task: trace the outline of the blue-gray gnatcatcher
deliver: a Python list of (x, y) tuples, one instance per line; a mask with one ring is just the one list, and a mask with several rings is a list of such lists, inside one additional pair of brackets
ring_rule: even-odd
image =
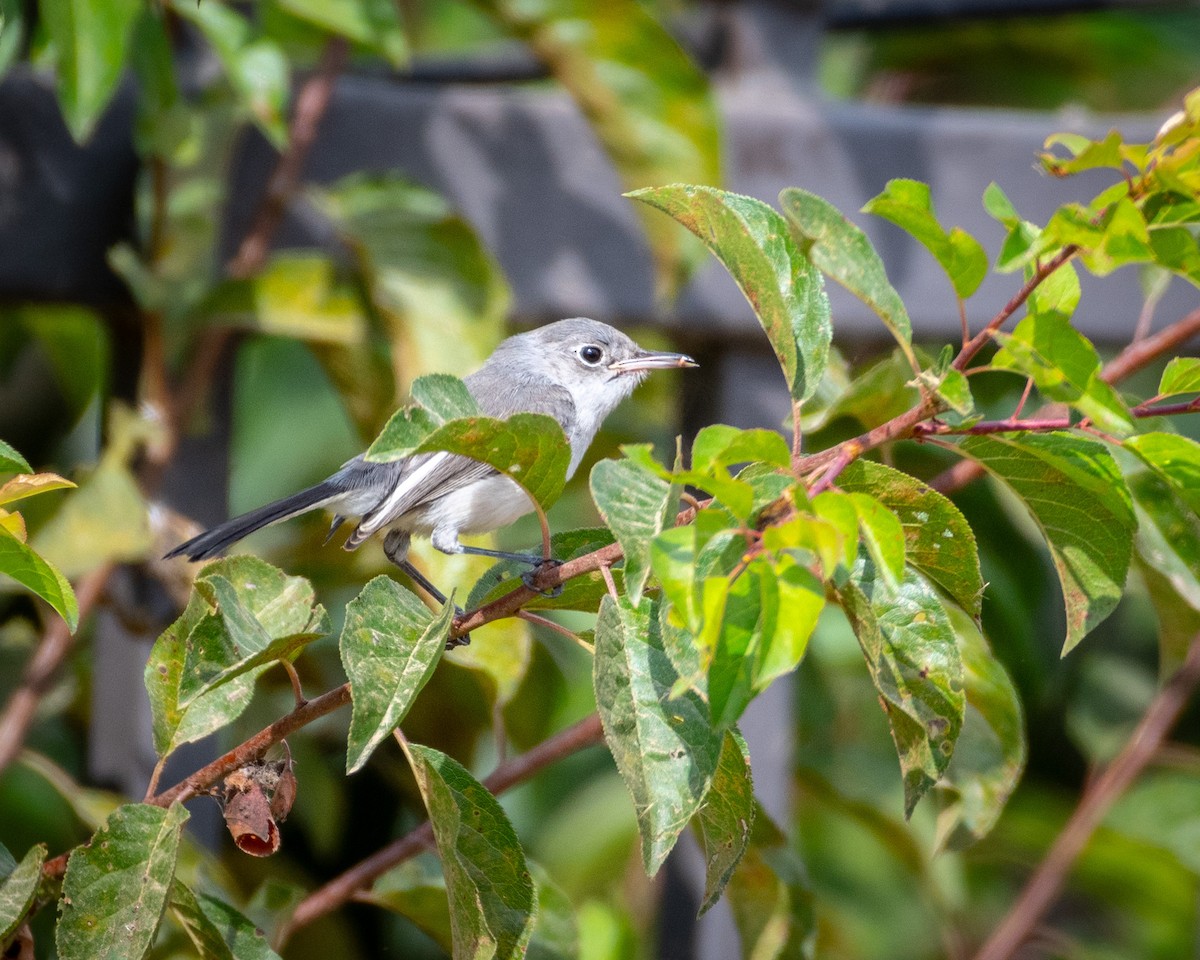
[[(469, 553), (539, 565), (543, 557), (464, 546), (458, 536), (493, 531), (509, 524), (534, 509), (528, 495), (512, 481), (483, 463), (449, 453), (430, 453), (384, 463), (369, 462), (359, 455), (318, 485), (229, 520), (173, 549), (166, 557), (184, 555), (194, 561), (208, 558), (262, 527), (323, 507), (336, 513), (330, 535), (349, 516), (359, 520), (343, 547), (353, 549), (375, 533), (384, 533), (383, 549), (387, 557), (440, 602), (446, 599), (406, 558), (413, 534), (429, 538), (435, 548), (447, 554)], [(484, 414), (501, 419), (520, 412), (545, 413), (560, 423), (571, 447), (567, 478), (574, 473), (602, 422), (651, 370), (698, 365), (686, 354), (645, 351), (616, 328), (587, 318), (566, 319), (504, 340), (465, 383)]]

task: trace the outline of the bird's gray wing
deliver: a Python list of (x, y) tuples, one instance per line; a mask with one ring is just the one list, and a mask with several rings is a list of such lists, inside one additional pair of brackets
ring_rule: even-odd
[[(461, 455), (440, 452), (420, 455), (387, 464), (370, 464), (357, 457), (341, 473), (369, 472), (374, 468), (391, 468), (379, 500), (361, 514), (361, 521), (346, 543), (347, 548), (355, 547), (376, 532), (386, 528), (408, 513), (426, 506), (438, 499), (499, 472), (490, 466)], [(574, 406), (569, 390), (548, 381), (506, 380), (495, 389), (486, 389), (494, 384), (479, 383), (477, 373), (473, 384), (470, 376), (466, 381), (487, 415), (503, 419), (520, 412), (543, 413), (557, 419), (568, 435), (574, 418)], [(373, 487), (384, 477), (372, 478)]]

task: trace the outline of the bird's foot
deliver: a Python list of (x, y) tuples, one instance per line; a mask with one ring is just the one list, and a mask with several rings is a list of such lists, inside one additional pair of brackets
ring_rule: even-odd
[(541, 590), (536, 585), (537, 578), (543, 568), (547, 566), (558, 567), (562, 565), (561, 561), (550, 558), (540, 558), (530, 570), (521, 575), (521, 580), (526, 587), (539, 595), (548, 598), (557, 598), (563, 591), (563, 584), (557, 584), (547, 590)]
[[(465, 633), (459, 636), (452, 636), (447, 639), (445, 646), (446, 651), (469, 645), (471, 641), (470, 633)], [(465, 610), (456, 604), (454, 608), (455, 610), (455, 620), (462, 618), (465, 614)]]

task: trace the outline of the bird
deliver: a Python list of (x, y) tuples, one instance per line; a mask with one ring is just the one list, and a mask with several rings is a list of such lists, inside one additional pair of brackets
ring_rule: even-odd
[[(358, 521), (342, 546), (351, 551), (376, 534), (382, 535), (384, 555), (439, 603), (446, 603), (445, 595), (410, 562), (408, 554), (413, 536), (428, 538), (436, 549), (447, 554), (469, 554), (529, 564), (534, 571), (547, 560), (542, 555), (513, 553), (462, 544), (459, 537), (498, 530), (533, 510), (531, 499), (515, 482), (484, 463), (456, 454), (435, 451), (386, 462), (371, 462), (359, 454), (318, 484), (224, 522), (172, 549), (165, 559), (182, 556), (194, 561), (210, 559), (258, 529), (319, 509), (334, 511), (330, 538), (348, 517)], [(567, 479), (574, 474), (603, 421), (652, 370), (699, 366), (686, 354), (645, 350), (620, 330), (602, 322), (580, 317), (557, 321), (504, 339), (479, 369), (463, 380), (484, 415), (503, 419), (519, 413), (548, 414), (560, 424), (571, 448)]]

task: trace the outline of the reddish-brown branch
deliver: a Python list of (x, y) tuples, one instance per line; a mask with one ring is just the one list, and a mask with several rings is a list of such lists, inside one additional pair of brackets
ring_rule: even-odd
[[(1157, 333), (1130, 344), (1102, 369), (1101, 380), (1114, 385), (1138, 372), (1164, 355), (1182, 346), (1200, 334), (1200, 309), (1196, 309)], [(944, 493), (948, 493), (961, 489), (983, 476), (984, 469), (975, 461), (962, 460), (930, 480), (930, 486)]]
[[(281, 935), (279, 947), (297, 929), (340, 907), (362, 890), (366, 889), (383, 873), (427, 848), (433, 841), (432, 828), (426, 822), (325, 884), (300, 902)], [(586, 747), (600, 743), (604, 737), (599, 715), (592, 714), (523, 754), (501, 764), (483, 782), (492, 794), (500, 794), (529, 779), (545, 767)]]
[(934, 395), (927, 395), (918, 405), (887, 422), (857, 437), (815, 454), (800, 458), (797, 473), (805, 474), (834, 463), (841, 457), (843, 448), (854, 447), (859, 455), (890, 441), (911, 437), (915, 426), (945, 409)]
[(151, 798), (146, 802), (165, 807), (174, 802), (186, 800), (205, 790), (241, 766), (261, 756), (266, 749), (311, 722), (350, 703), (350, 684), (344, 684), (303, 704), (248, 739), (238, 746), (175, 785)]
[(1009, 960), (1028, 937), (1058, 895), (1071, 867), (1113, 804), (1133, 782), (1155, 755), (1200, 683), (1200, 634), (1192, 641), (1181, 669), (1166, 683), (1152, 702), (1129, 740), (1119, 754), (1092, 783), (1066, 825), (1008, 913), (976, 955), (975, 960)]
[[(268, 180), (262, 200), (252, 223), (227, 267), (228, 275), (237, 278), (248, 277), (259, 271), (265, 263), (275, 236), (282, 222), (291, 198), (300, 184), (304, 167), (329, 104), (338, 77), (344, 68), (348, 55), (348, 43), (343, 37), (332, 37), (326, 44), (316, 69), (301, 86), (296, 96), (287, 144)], [(176, 395), (175, 410), (176, 426), (179, 431), (186, 429), (187, 421), (207, 390), (215, 369), (234, 332), (229, 327), (213, 327), (200, 337), (187, 371)]]
[[(12, 694), (0, 718), (0, 771), (4, 770), (20, 751), (40, 701), (50, 688), (61, 665), (73, 648), (73, 639), (67, 623), (55, 614), (26, 667), (21, 684)], [(114, 565), (106, 563), (85, 575), (81, 580), (76, 591), (79, 623), (82, 624), (102, 596), (114, 569)]]
[(316, 70), (301, 87), (297, 94), (289, 131), (288, 143), (267, 183), (264, 196), (253, 223), (227, 267), (228, 274), (236, 278), (247, 277), (258, 271), (265, 262), (273, 239), (282, 221), (291, 198), (300, 182), (304, 166), (331, 98), (338, 77), (344, 68), (349, 52), (349, 43), (344, 37), (331, 37), (326, 43)]
[(1039, 266), (1012, 298), (1008, 302), (977, 335), (967, 342), (953, 362), (953, 367), (960, 371), (965, 370), (974, 356), (985, 346), (992, 336), (1024, 303), (1036, 288), (1052, 274), (1070, 260), (1079, 251), (1076, 245), (1068, 245), (1052, 258)]

